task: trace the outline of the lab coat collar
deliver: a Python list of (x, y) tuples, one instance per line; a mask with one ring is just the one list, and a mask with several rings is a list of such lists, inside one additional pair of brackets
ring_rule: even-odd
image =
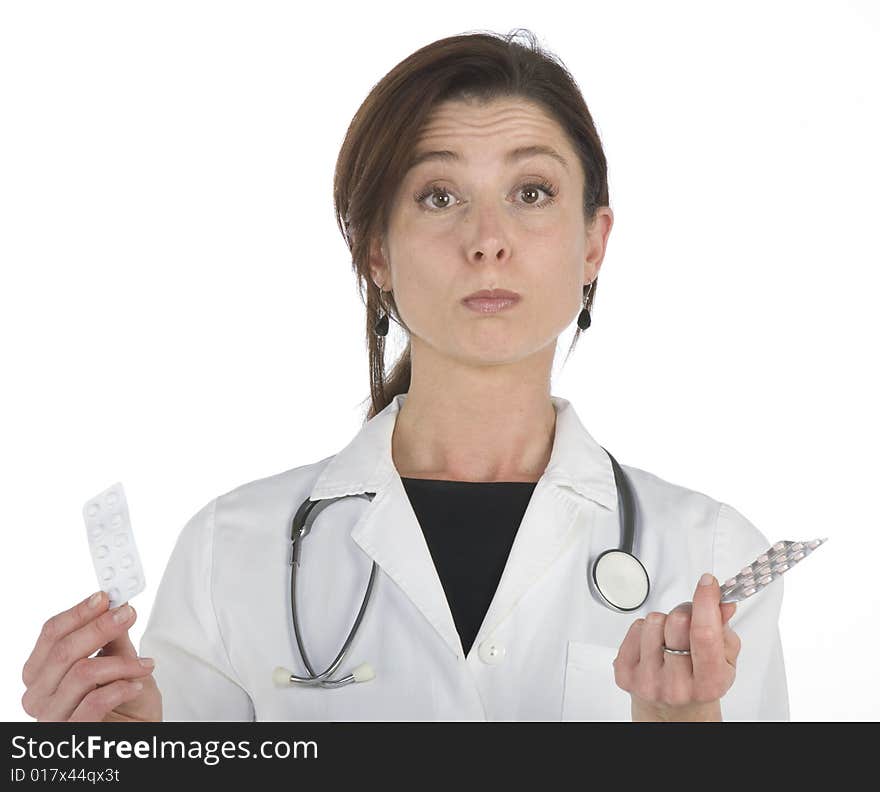
[[(391, 440), (398, 412), (408, 394), (400, 394), (382, 411), (365, 423), (353, 440), (324, 467), (311, 492), (312, 500), (371, 492), (376, 494), (349, 531), (353, 541), (393, 579), (458, 658), (464, 657), (462, 644), (441, 582), (422, 532), (392, 458)], [(579, 519), (587, 499), (610, 511), (617, 510), (617, 493), (610, 458), (583, 427), (569, 401), (551, 396), (557, 415), (554, 443), (548, 465), (534, 489), (497, 588), (472, 647), (477, 649), (509, 618), (524, 595), (593, 521)]]
[[(397, 473), (393, 462), (391, 441), (398, 413), (408, 394), (404, 393), (395, 396), (383, 410), (366, 422), (348, 445), (331, 459), (315, 482), (310, 498), (315, 500), (369, 492), (377, 493), (386, 488)], [(541, 478), (549, 483), (568, 488), (612, 511), (617, 510), (617, 492), (613, 470), (608, 455), (583, 426), (572, 404), (566, 399), (550, 396), (557, 415), (554, 442), (549, 462)]]

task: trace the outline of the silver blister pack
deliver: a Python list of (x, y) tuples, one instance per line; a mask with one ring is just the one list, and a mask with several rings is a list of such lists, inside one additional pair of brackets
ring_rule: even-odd
[(721, 602), (739, 602), (759, 592), (770, 583), (802, 560), (820, 545), (826, 541), (828, 537), (809, 541), (795, 541), (783, 540), (776, 543), (733, 577), (725, 581), (721, 586)]

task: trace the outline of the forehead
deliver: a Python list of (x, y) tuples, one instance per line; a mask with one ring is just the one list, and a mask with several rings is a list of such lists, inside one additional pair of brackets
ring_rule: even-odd
[(506, 99), (486, 103), (458, 100), (440, 103), (432, 112), (421, 129), (408, 164), (408, 170), (426, 161), (465, 162), (474, 157), (483, 161), (494, 158), (509, 164), (525, 157), (542, 155), (551, 158), (566, 170), (573, 170), (574, 153), (563, 130), (556, 120), (537, 105), (521, 99), (512, 100)]

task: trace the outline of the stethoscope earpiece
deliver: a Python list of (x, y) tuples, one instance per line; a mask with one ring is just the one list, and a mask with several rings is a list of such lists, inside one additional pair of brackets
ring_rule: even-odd
[(329, 686), (321, 683), (329, 682), (331, 686), (338, 686), (352, 682), (364, 682), (372, 680), (376, 675), (370, 663), (362, 663), (353, 669), (349, 675), (340, 680), (328, 680), (319, 675), (313, 678), (305, 678), (296, 676), (290, 669), (280, 666), (275, 668), (272, 676), (274, 684), (278, 687), (290, 687), (297, 684)]
[(292, 684), (290, 680), (294, 673), (289, 669), (279, 666), (274, 669), (272, 678), (275, 685), (279, 687), (288, 687)]

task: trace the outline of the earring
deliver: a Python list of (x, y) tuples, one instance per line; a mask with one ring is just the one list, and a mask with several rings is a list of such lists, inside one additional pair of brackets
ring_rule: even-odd
[(583, 302), (584, 306), (578, 317), (577, 322), (578, 325), (581, 330), (585, 330), (589, 328), (591, 323), (590, 313), (587, 307), (587, 299), (592, 287), (592, 282), (583, 286)]
[[(387, 335), (389, 328), (389, 317), (387, 311), (383, 313), (380, 309), (380, 317), (374, 325), (374, 331), (377, 336), (383, 337)], [(381, 308), (384, 308), (381, 298), (381, 287), (379, 290), (379, 301)]]

